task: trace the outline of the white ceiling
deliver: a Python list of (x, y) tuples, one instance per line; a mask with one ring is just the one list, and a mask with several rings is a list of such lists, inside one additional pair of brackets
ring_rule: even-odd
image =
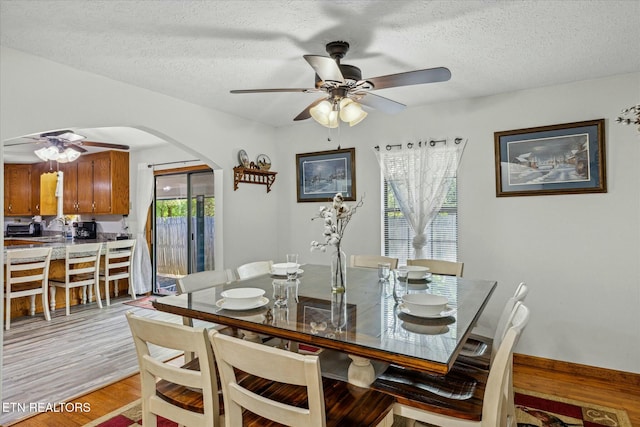
[(420, 69), (444, 66), (451, 70), (452, 78), (447, 82), (379, 90), (377, 94), (411, 106), (474, 97), (631, 72), (640, 71), (640, 0), (612, 1), (519, 0), (495, 1), (292, 1), (163, 1), (41, 0), (19, 1), (0, 0), (0, 40), (2, 45), (211, 108), (277, 126), (293, 125), (293, 118), (320, 95), (303, 93), (229, 94), (230, 89), (314, 87), (314, 72), (301, 55), (307, 54), (326, 55), (325, 43), (343, 39), (352, 45), (343, 63), (360, 67), (364, 78)]

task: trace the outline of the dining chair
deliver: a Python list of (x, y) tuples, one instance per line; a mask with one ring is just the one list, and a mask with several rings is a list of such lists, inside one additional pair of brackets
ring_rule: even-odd
[[(158, 415), (183, 426), (220, 427), (224, 422), (221, 414), (217, 378), (212, 348), (205, 329), (170, 323), (137, 316), (127, 311), (127, 318), (135, 344), (140, 371), (142, 402), (142, 426), (156, 426)], [(150, 351), (150, 345), (187, 352), (194, 352), (197, 356), (197, 363), (192, 363), (182, 367), (154, 358)]]
[(244, 264), (237, 267), (237, 275), (239, 280), (242, 280), (261, 275), (271, 273), (273, 263), (272, 259), (267, 261), (257, 261), (249, 263)]
[(30, 297), (30, 304), (29, 315), (35, 315), (36, 309), (36, 303), (35, 299), (36, 295), (41, 295), (44, 316), (47, 321), (51, 320), (49, 309), (48, 294), (48, 279), (52, 248), (47, 246), (46, 248), (34, 248), (7, 250), (5, 257), (5, 298), (6, 302), (5, 311), (5, 329), (10, 330), (11, 310), (11, 300), (17, 298), (28, 296)]
[(396, 258), (389, 257), (377, 255), (351, 255), (350, 260), (350, 267), (358, 267), (373, 268), (377, 268), (379, 263), (390, 263), (390, 269), (393, 270), (397, 268), (398, 263), (398, 259)]
[(99, 276), (100, 256), (102, 245), (101, 243), (86, 243), (88, 244), (67, 245), (65, 252), (65, 277), (55, 277), (49, 279), (51, 311), (55, 311), (56, 301), (56, 291), (58, 287), (65, 289), (65, 306), (66, 316), (70, 316), (70, 290), (73, 288), (82, 288), (80, 298), (81, 303), (86, 303), (87, 299), (86, 293), (87, 287), (91, 287), (95, 288), (95, 296), (98, 306), (102, 309), (99, 287)]
[(498, 350), (493, 363), (489, 371), (457, 363), (446, 376), (438, 376), (403, 368), (392, 366), (379, 377), (372, 386), (376, 389), (385, 391), (397, 397), (393, 413), (408, 419), (407, 427), (424, 423), (431, 425), (458, 427), (499, 427), (516, 424), (513, 397), (512, 361), (513, 350), (529, 320), (530, 310), (519, 301), (516, 310)]
[[(180, 295), (227, 284), (235, 280), (235, 276), (232, 270), (226, 269), (224, 270), (215, 270), (203, 271), (189, 274), (177, 279), (177, 293)], [(198, 324), (201, 326), (211, 327), (219, 329), (224, 329), (228, 326), (204, 322), (205, 325)], [(183, 316), (183, 325), (193, 327), (193, 319), (187, 316)], [(193, 352), (186, 352), (184, 357), (186, 362), (191, 361), (195, 356)]]
[(431, 259), (407, 259), (407, 265), (411, 265), (428, 267), (431, 273), (435, 274), (453, 276), (462, 277), (464, 264), (463, 262), (457, 262), (441, 260)]
[(136, 296), (132, 280), (132, 263), (136, 240), (117, 240), (106, 242), (106, 252), (104, 258), (104, 268), (100, 270), (99, 277), (100, 282), (104, 282), (105, 296), (107, 306), (110, 306), (110, 283), (114, 281), (114, 297), (118, 297), (118, 281), (121, 279), (128, 279), (129, 285), (129, 293), (135, 301)]
[(493, 338), (475, 334), (471, 334), (464, 344), (457, 359), (457, 362), (469, 364), (484, 369), (489, 369), (506, 331), (507, 328), (515, 311), (517, 302), (523, 302), (527, 295), (529, 290), (525, 282), (521, 282), (517, 287), (514, 295), (507, 300), (498, 321)]
[[(328, 427), (339, 426), (383, 426), (390, 427), (393, 422), (393, 410), (394, 398), (390, 395), (367, 388), (360, 388), (341, 381), (322, 377), (318, 356), (304, 355), (227, 336), (212, 329), (209, 334), (213, 347), (221, 381), (226, 427), (249, 426), (253, 427), (290, 426)], [(247, 373), (246, 377), (238, 381), (237, 372)]]

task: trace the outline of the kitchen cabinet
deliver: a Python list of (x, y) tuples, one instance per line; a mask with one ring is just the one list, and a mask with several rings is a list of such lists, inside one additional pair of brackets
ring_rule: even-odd
[[(55, 191), (57, 178), (56, 173), (49, 162), (31, 164), (31, 209), (33, 215), (56, 215), (56, 204)], [(50, 178), (43, 183), (42, 175), (51, 173)]]
[(128, 152), (112, 151), (105, 151), (92, 154), (84, 154), (75, 162), (60, 165), (60, 169), (64, 172), (64, 186), (63, 209), (65, 214), (116, 214), (127, 215), (129, 211), (129, 156)]
[(33, 215), (32, 206), (32, 189), (31, 168), (31, 164), (4, 164), (4, 216), (29, 216)]

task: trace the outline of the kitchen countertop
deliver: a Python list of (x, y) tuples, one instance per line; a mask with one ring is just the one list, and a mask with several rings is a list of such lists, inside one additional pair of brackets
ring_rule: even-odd
[[(42, 236), (40, 237), (4, 237), (5, 242), (15, 241), (24, 242), (26, 244), (18, 244), (4, 247), (4, 251), (6, 254), (7, 249), (22, 249), (38, 247), (53, 247), (51, 260), (65, 259), (66, 251), (66, 247), (69, 245), (74, 245), (90, 243), (105, 243), (116, 239), (66, 239), (60, 236)], [(103, 247), (103, 253), (106, 248)]]

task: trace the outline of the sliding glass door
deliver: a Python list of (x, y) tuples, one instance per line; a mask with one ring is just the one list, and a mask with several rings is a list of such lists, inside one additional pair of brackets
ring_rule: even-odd
[(154, 209), (154, 231), (153, 260), (155, 278), (154, 292), (160, 294), (170, 294), (175, 292), (176, 279), (194, 272), (214, 269), (214, 219), (215, 215), (214, 176), (213, 172), (194, 171), (190, 172), (156, 175)]

